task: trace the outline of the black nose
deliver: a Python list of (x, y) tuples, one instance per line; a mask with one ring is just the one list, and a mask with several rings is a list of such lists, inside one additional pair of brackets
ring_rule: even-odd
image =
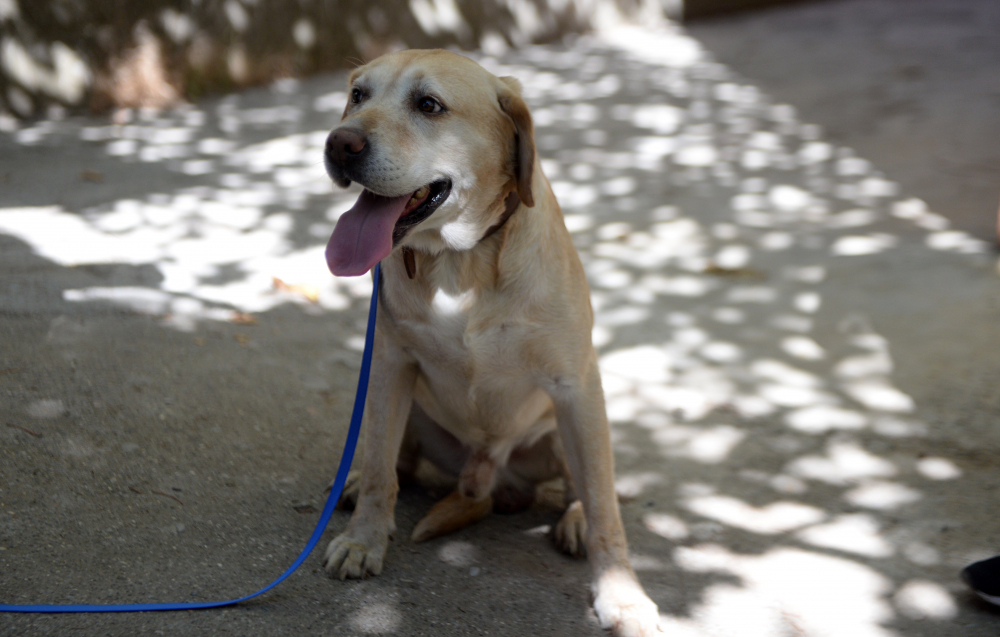
[(330, 161), (337, 165), (343, 165), (350, 161), (360, 159), (368, 150), (367, 138), (363, 132), (353, 129), (335, 129), (327, 138), (325, 153)]

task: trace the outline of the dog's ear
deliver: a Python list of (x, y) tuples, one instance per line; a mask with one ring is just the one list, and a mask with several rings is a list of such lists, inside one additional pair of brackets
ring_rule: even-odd
[(515, 129), (516, 151), (516, 161), (515, 172), (517, 193), (523, 203), (529, 207), (534, 207), (532, 188), (533, 169), (535, 157), (535, 146), (533, 124), (529, 110), (521, 95), (521, 83), (514, 77), (500, 77), (502, 86), (498, 94), (498, 99), (501, 109), (513, 122)]

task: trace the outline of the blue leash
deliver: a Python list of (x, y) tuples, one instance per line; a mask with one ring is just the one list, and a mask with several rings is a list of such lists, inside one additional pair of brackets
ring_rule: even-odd
[(190, 610), (223, 607), (240, 603), (261, 595), (277, 586), (297, 570), (313, 550), (324, 532), (341, 494), (354, 456), (364, 409), (369, 379), (373, 346), (380, 273), (379, 264), (373, 268), (373, 287), (362, 362), (355, 401), (345, 446), (336, 477), (323, 511), (307, 544), (298, 557), (286, 571), (265, 587), (249, 595), (228, 601), (108, 605), (20, 605), (0, 604), (0, 612), (43, 613), (79, 613)]

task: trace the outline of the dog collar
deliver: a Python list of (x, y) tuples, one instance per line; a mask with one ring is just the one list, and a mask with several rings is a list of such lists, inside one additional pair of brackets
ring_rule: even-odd
[(480, 240), (482, 242), (497, 232), (508, 220), (519, 206), (521, 204), (521, 200), (516, 190), (510, 193), (506, 199), (506, 207), (502, 216), (498, 222), (489, 228)]

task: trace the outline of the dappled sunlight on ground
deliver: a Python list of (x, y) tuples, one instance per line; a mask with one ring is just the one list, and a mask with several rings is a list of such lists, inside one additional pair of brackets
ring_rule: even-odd
[(851, 560), (794, 548), (775, 548), (756, 556), (739, 555), (719, 545), (707, 544), (678, 550), (675, 557), (682, 567), (693, 572), (722, 572), (738, 576), (741, 584), (717, 584), (705, 591), (703, 604), (693, 610), (693, 620), (667, 618), (665, 625), (668, 632), (679, 635), (750, 635), (764, 637), (783, 634), (831, 637), (848, 634), (866, 637), (887, 637), (895, 633), (880, 626), (892, 618), (893, 610), (884, 598), (892, 589), (891, 581), (871, 568)]
[[(157, 289), (113, 287), (64, 291), (68, 301), (104, 300), (150, 314), (169, 316), (168, 324), (190, 330), (198, 319), (228, 320), (234, 312), (262, 312), (283, 303), (297, 302), (307, 309), (342, 310), (355, 298), (364, 298), (371, 292), (368, 279), (332, 279), (321, 265), (325, 243), (339, 214), (350, 207), (357, 192), (335, 194), (322, 165), (321, 152), (328, 130), (281, 135), (281, 128), (301, 128), (308, 112), (318, 128), (336, 119), (329, 111), (342, 106), (347, 96), (336, 91), (322, 94), (305, 106), (240, 107), (241, 96), (228, 97), (208, 112), (191, 107), (168, 113), (140, 112), (134, 122), (119, 126), (80, 126), (75, 122), (43, 122), (15, 133), (16, 140), (31, 145), (76, 136), (92, 145), (101, 145), (107, 155), (199, 178), (200, 184), (170, 192), (149, 193), (142, 199), (125, 199), (81, 210), (68, 210), (55, 206), (0, 209), (0, 229), (31, 244), (39, 255), (65, 266), (93, 263), (153, 263), (164, 279)], [(285, 81), (274, 86), (271, 93), (254, 95), (258, 101), (271, 101), (296, 92), (297, 83)]]
[[(985, 252), (985, 247), (898, 189), (866, 161), (823, 141), (819, 128), (798, 122), (793, 107), (775, 104), (704, 56), (697, 44), (679, 32), (620, 31), (605, 43), (582, 39), (571, 47), (534, 47), (479, 61), (496, 74), (520, 77), (534, 114), (539, 151), (589, 276), (596, 319), (595, 333), (619, 463), (618, 489), (623, 499), (653, 502), (630, 531), (641, 574), (667, 573), (698, 590), (675, 596), (664, 584), (650, 587), (670, 635), (890, 636), (904, 620), (947, 621), (957, 614), (952, 582), (939, 580), (959, 558), (936, 546), (939, 495), (928, 501), (927, 490), (964, 479), (960, 462), (943, 451), (924, 456), (915, 442), (930, 431), (917, 402), (893, 382), (895, 347), (860, 307), (846, 308), (830, 300), (824, 286), (843, 261), (905, 249), (961, 255)], [(61, 294), (72, 303), (109, 303), (161, 318), (166, 327), (192, 331), (200, 320), (229, 320), (291, 303), (310, 313), (359, 311), (371, 288), (368, 279), (333, 279), (326, 270), (322, 251), (335, 222), (357, 195), (333, 189), (323, 171), (320, 149), (346, 98), (339, 77), (277, 85), (168, 113), (141, 112), (124, 125), (95, 126), (75, 120), (40, 122), (10, 134), (11, 145), (77, 144), (96, 157), (171, 175), (177, 187), (79, 208), (41, 203), (0, 209), (0, 231), (28, 243), (38, 255), (66, 267), (98, 262), (154, 266), (159, 283), (66, 289)], [(393, 632), (405, 616), (388, 597), (364, 606), (350, 620), (358, 632)], [(446, 544), (440, 559), (468, 568), (476, 547)], [(343, 335), (345, 347), (358, 348), (359, 331)]]
[[(791, 106), (772, 105), (752, 87), (740, 84), (723, 67), (695, 58), (647, 67), (639, 44), (618, 39), (622, 52), (603, 58), (568, 59), (564, 54), (532, 50), (505, 64), (486, 60), (493, 72), (521, 77), (540, 119), (536, 135), (547, 157), (544, 167), (562, 204), (592, 284), (603, 379), (620, 460), (618, 487), (623, 498), (655, 501), (662, 511), (643, 514), (644, 527), (666, 541), (651, 555), (651, 542), (633, 560), (640, 571), (663, 570), (665, 553), (682, 571), (724, 573), (737, 579), (709, 586), (681, 618), (665, 615), (667, 632), (680, 635), (892, 635), (893, 617), (942, 621), (957, 615), (953, 581), (895, 580), (882, 571), (885, 560), (900, 559), (927, 566), (940, 564), (940, 554), (925, 541), (895, 530), (901, 518), (925, 515), (918, 509), (927, 479), (956, 480), (961, 473), (950, 458), (903, 459), (888, 451), (894, 440), (919, 438), (929, 432), (915, 401), (893, 383), (892, 346), (859, 308), (835, 307), (824, 298), (824, 283), (842, 259), (878, 254), (907, 244), (971, 254), (986, 252), (986, 245), (947, 228), (947, 221), (918, 200), (901, 198), (897, 188), (866, 161), (824, 142), (817, 127), (799, 123)], [(552, 100), (564, 89), (550, 78), (554, 68), (590, 89), (588, 101)], [(699, 470), (676, 462), (739, 466), (739, 481), (726, 478), (735, 467), (687, 483)], [(710, 542), (732, 534), (753, 537), (751, 554)], [(609, 97), (598, 89), (614, 85), (607, 77), (618, 77), (621, 87)], [(664, 457), (660, 470), (650, 470), (649, 457)], [(603, 135), (589, 130), (599, 120)]]

